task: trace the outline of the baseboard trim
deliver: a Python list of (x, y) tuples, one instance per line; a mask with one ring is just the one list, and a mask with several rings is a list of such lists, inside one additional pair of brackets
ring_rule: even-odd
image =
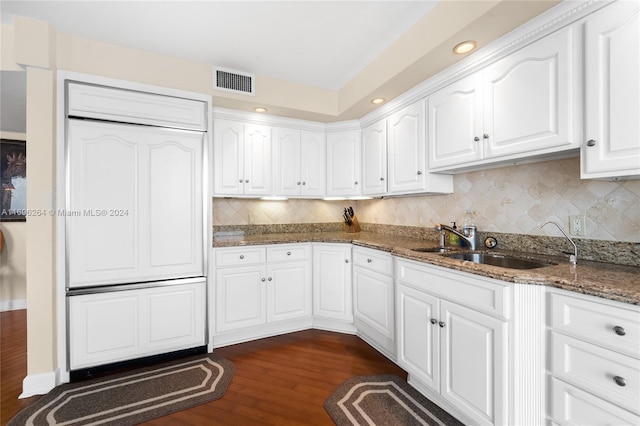
[(27, 375), (23, 380), (23, 391), (19, 398), (21, 399), (30, 397), (36, 395), (42, 395), (47, 393), (56, 386), (56, 373), (52, 371), (52, 372), (33, 374)]
[(19, 300), (14, 300), (0, 301), (0, 312), (10, 311), (17, 310), (26, 309), (27, 307), (27, 300), (25, 299), (17, 299)]

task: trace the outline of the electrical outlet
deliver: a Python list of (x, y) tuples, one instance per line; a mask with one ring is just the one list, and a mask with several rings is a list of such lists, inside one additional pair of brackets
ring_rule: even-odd
[(569, 233), (574, 236), (586, 236), (586, 220), (585, 215), (573, 215), (569, 217)]

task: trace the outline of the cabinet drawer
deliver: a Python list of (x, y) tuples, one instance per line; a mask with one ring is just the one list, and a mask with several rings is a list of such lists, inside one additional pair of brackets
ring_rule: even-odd
[(354, 247), (353, 252), (353, 261), (354, 265), (364, 267), (372, 271), (378, 272), (387, 275), (393, 275), (393, 259), (391, 255), (385, 252), (359, 247)]
[(549, 413), (555, 423), (561, 425), (591, 425), (595, 426), (624, 425), (636, 425), (640, 424), (640, 417), (633, 414), (601, 399), (587, 392), (581, 390), (553, 377), (551, 379), (551, 392)]
[(631, 355), (640, 353), (640, 309), (631, 305), (627, 309), (619, 304), (614, 304), (603, 299), (593, 298), (586, 296), (576, 296), (555, 292), (549, 292), (550, 316), (550, 325), (555, 329), (563, 332), (609, 348), (621, 350)]
[[(587, 391), (640, 415), (640, 363), (637, 359), (567, 336), (551, 331), (551, 363), (550, 370), (553, 375), (577, 386)], [(615, 379), (624, 380), (624, 386), (617, 384)]]
[(399, 282), (409, 285), (414, 288), (467, 306), (480, 311), (508, 319), (510, 314), (509, 295), (510, 287), (508, 283), (502, 283), (496, 280), (478, 278), (468, 274), (434, 266), (398, 259), (396, 265), (396, 278)]
[(268, 262), (286, 261), (293, 260), (307, 260), (311, 259), (311, 249), (310, 245), (299, 245), (280, 244), (267, 247), (267, 258)]
[(264, 247), (254, 246), (256, 247), (229, 248), (215, 249), (215, 262), (217, 267), (247, 265), (262, 263), (266, 263), (266, 251)]

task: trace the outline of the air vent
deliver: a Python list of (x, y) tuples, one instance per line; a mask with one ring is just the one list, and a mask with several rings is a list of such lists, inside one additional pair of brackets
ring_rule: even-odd
[(248, 95), (255, 95), (254, 90), (254, 75), (215, 67), (213, 76), (215, 89)]

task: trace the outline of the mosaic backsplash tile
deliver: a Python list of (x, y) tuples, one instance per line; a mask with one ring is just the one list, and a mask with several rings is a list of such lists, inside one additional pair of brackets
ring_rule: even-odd
[(586, 239), (640, 243), (640, 180), (610, 181), (580, 180), (579, 158), (566, 159), (486, 170), (454, 175), (454, 194), (389, 198), (360, 201), (339, 201), (305, 200), (271, 201), (215, 198), (213, 202), (213, 226), (257, 224), (266, 225), (297, 223), (341, 222), (343, 209), (349, 205), (353, 206), (361, 223), (432, 228), (436, 223), (461, 222), (466, 210), (472, 211), (478, 231), (547, 236), (561, 236), (560, 231), (550, 226), (540, 230), (540, 225), (548, 220), (556, 220), (568, 229), (568, 216), (584, 214), (586, 218)]

